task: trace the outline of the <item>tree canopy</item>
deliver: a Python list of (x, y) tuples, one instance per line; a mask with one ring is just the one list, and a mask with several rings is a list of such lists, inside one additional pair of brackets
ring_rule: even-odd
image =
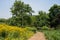
[(49, 11), (50, 23), (51, 27), (56, 27), (54, 28), (58, 27), (56, 26), (60, 24), (60, 20), (59, 22), (60, 18), (59, 19), (60, 15), (59, 17), (60, 13), (60, 5), (54, 4), (49, 10)]
[[(14, 2), (14, 5), (12, 6), (11, 11), (12, 12), (12, 19), (13, 19), (13, 22), (15, 20), (15, 22), (13, 23), (14, 25), (16, 24), (16, 25), (19, 24), (19, 26), (24, 26), (24, 25), (29, 24), (30, 25), (31, 23), (30, 17), (32, 15), (32, 12), (35, 12), (32, 9), (29, 4), (26, 4), (23, 2), (22, 1), (17, 1), (17, 0)], [(28, 22), (28, 21), (30, 21)], [(14, 23), (16, 23), (14, 24)]]

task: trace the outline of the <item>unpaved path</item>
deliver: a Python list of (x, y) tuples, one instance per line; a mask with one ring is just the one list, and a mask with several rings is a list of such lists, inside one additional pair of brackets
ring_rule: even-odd
[(35, 34), (29, 39), (27, 40), (46, 40), (45, 37), (45, 36), (42, 32), (38, 32)]

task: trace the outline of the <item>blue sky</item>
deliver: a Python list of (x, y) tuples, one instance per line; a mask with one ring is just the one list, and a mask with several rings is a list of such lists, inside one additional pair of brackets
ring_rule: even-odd
[[(48, 12), (49, 8), (54, 4), (56, 4), (60, 5), (60, 0), (22, 0), (23, 2), (30, 5), (35, 12), (36, 13), (32, 13), (35, 15), (39, 13), (37, 12), (42, 10)], [(14, 0), (0, 0), (0, 18), (7, 18), (11, 17), (11, 14), (10, 9), (12, 6), (14, 2)]]

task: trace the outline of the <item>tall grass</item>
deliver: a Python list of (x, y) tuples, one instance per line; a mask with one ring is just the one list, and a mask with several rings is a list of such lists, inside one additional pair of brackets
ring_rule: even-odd
[(42, 31), (45, 35), (47, 40), (60, 40), (60, 30), (42, 30)]

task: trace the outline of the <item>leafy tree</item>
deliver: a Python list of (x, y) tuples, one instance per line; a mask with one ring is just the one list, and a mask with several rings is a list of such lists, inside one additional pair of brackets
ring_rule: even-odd
[(50, 26), (55, 28), (56, 30), (57, 25), (60, 24), (59, 19), (60, 21), (59, 16), (60, 18), (59, 14), (60, 16), (60, 5), (54, 4), (49, 10), (49, 15), (50, 21), (49, 19), (50, 23)]
[(49, 22), (48, 21), (49, 16), (48, 18), (48, 14), (45, 13), (47, 12), (39, 11), (39, 15), (36, 16), (36, 22), (33, 24), (38, 28), (44, 26), (48, 26)]
[[(26, 24), (30, 24), (31, 20), (30, 17), (32, 14), (32, 12), (34, 12), (30, 6), (28, 5), (30, 4), (25, 4), (25, 3), (18, 0), (19, 1), (16, 0), (14, 4), (11, 9), (12, 15), (12, 20), (10, 20), (14, 22), (10, 22), (14, 24), (12, 25), (16, 25), (23, 26)], [(28, 23), (28, 21), (29, 21), (29, 22)]]
[(43, 26), (47, 26), (49, 24), (48, 20), (49, 18), (47, 13), (42, 11), (39, 11), (39, 15), (41, 24)]

